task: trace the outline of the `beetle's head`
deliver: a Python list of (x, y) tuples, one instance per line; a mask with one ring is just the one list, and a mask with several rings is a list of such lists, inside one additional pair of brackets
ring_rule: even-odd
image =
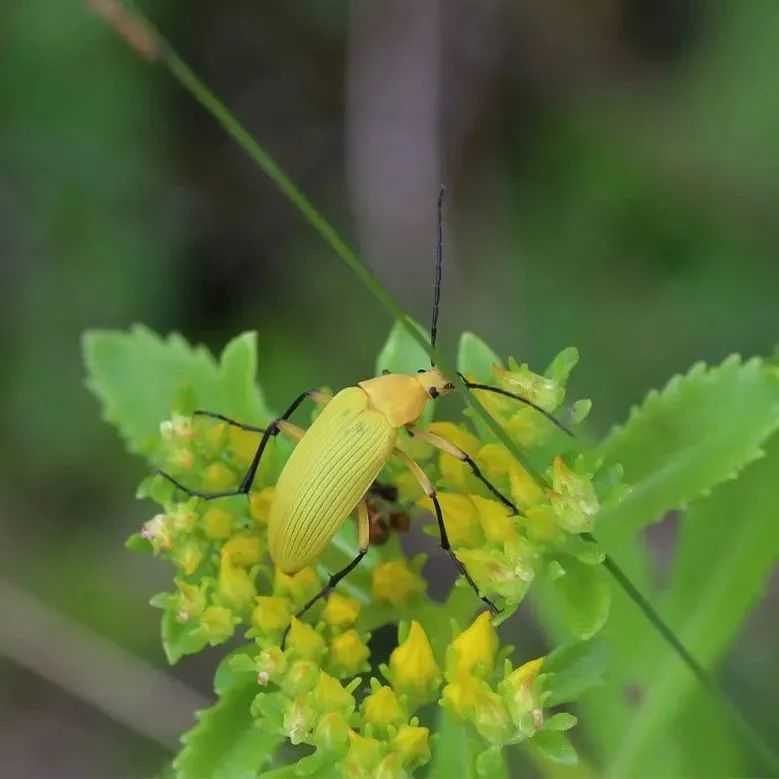
[(416, 375), (417, 380), (431, 399), (451, 393), (455, 390), (455, 386), (437, 367), (433, 367), (427, 370), (420, 370)]

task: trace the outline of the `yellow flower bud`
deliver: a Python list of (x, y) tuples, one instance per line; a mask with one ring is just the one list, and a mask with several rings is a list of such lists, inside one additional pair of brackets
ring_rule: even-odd
[(431, 645), (423, 628), (418, 622), (412, 621), (406, 640), (395, 649), (390, 656), (388, 677), (396, 691), (407, 695), (412, 710), (435, 699), (441, 680), (441, 673), (434, 657)]
[(212, 646), (226, 641), (233, 633), (237, 620), (229, 609), (218, 606), (210, 606), (204, 610), (201, 616), (199, 630), (206, 639)]
[(220, 600), (226, 605), (240, 612), (246, 609), (256, 595), (256, 590), (252, 578), (246, 570), (234, 564), (230, 555), (222, 553), (218, 579), (218, 592)]
[[(456, 548), (463, 547), (475, 547), (483, 544), (483, 536), (475, 507), (468, 496), (455, 493), (437, 493), (446, 525), (447, 532), (451, 545)], [(434, 511), (432, 500), (426, 497), (417, 502), (420, 506), (426, 508), (430, 513)]]
[(365, 722), (371, 724), (378, 733), (386, 734), (389, 726), (396, 726), (402, 723), (406, 718), (395, 693), (389, 686), (380, 686), (364, 699), (361, 710)]
[(228, 426), (222, 422), (209, 422), (206, 429), (203, 439), (206, 443), (207, 449), (212, 455), (217, 453), (223, 447), (225, 434)]
[(548, 543), (561, 539), (565, 536), (557, 523), (555, 512), (547, 502), (541, 504), (532, 506), (526, 510), (527, 521), (525, 524), (529, 540), (540, 543)]
[(592, 529), (594, 517), (599, 508), (599, 502), (591, 482), (588, 477), (577, 474), (567, 467), (562, 457), (558, 456), (553, 460), (552, 473), (552, 481), (553, 489), (550, 494), (550, 501), (557, 517), (558, 524), (566, 531), (572, 533), (588, 532)]
[(298, 660), (292, 663), (281, 684), (282, 689), (285, 694), (290, 697), (296, 697), (309, 692), (316, 686), (320, 672), (318, 665), (314, 662), (309, 660)]
[(471, 495), (470, 498), (477, 511), (479, 521), (485, 536), (488, 541), (501, 544), (507, 541), (515, 539), (517, 535), (517, 517), (510, 516), (507, 507), (498, 501), (481, 497), (477, 495)]
[(168, 464), (170, 465), (171, 470), (178, 471), (184, 471), (191, 470), (194, 464), (194, 456), (190, 449), (183, 447), (177, 447), (170, 452), (167, 457)]
[(389, 753), (381, 761), (375, 773), (375, 779), (410, 779), (409, 775), (403, 766), (401, 756), (396, 753)]
[(317, 683), (310, 696), (311, 702), (315, 709), (321, 713), (332, 711), (337, 711), (348, 717), (354, 712), (355, 702), (353, 697), (348, 690), (344, 688), (339, 681), (322, 670), (318, 678)]
[(524, 507), (532, 506), (544, 500), (544, 493), (542, 488), (523, 466), (515, 460), (512, 460), (508, 473), (511, 492), (512, 496), (519, 506)]
[(328, 597), (322, 616), (325, 621), (332, 627), (339, 628), (345, 628), (354, 624), (358, 617), (360, 610), (360, 605), (359, 601), (340, 594), (334, 591)]
[(173, 541), (173, 523), (170, 516), (163, 514), (157, 514), (143, 525), (140, 534), (144, 539), (148, 540), (151, 544), (155, 553), (168, 550), (172, 547)]
[(372, 590), (374, 598), (380, 601), (385, 601), (397, 606), (404, 605), (414, 596), (424, 593), (427, 584), (416, 572), (412, 570), (405, 557), (381, 563), (373, 570), (372, 579)]
[(196, 585), (190, 584), (184, 581), (177, 579), (176, 584), (178, 591), (174, 596), (175, 600), (174, 606), (176, 614), (177, 621), (182, 623), (187, 622), (191, 619), (199, 617), (203, 612), (206, 606), (206, 602), (205, 584)]
[(488, 548), (458, 550), (457, 555), (475, 581), (482, 592), (500, 595), (510, 603), (519, 603), (524, 596), (534, 575), (534, 570), (527, 556), (529, 552), (524, 549), (526, 542), (520, 536), (515, 539), (507, 542), (504, 550)]
[(214, 540), (218, 540), (227, 538), (231, 535), (232, 529), (233, 518), (231, 513), (225, 509), (215, 506), (211, 506), (202, 517), (202, 521), (206, 536), (210, 539)]
[(243, 430), (234, 426), (230, 426), (228, 435), (229, 449), (234, 456), (238, 464), (244, 467), (248, 466), (252, 459), (257, 449), (260, 439), (258, 434), (254, 432)]
[(257, 492), (251, 492), (249, 500), (250, 506), (250, 514), (255, 521), (262, 525), (267, 525), (269, 520), (271, 507), (275, 494), (275, 487), (267, 487)]
[(501, 695), (514, 722), (527, 735), (531, 735), (543, 722), (543, 713), (539, 698), (534, 689), (534, 683), (542, 667), (545, 658), (541, 657), (527, 662), (520, 666), (508, 675), (498, 686), (498, 691)]
[(564, 389), (556, 380), (531, 372), (525, 364), (519, 365), (512, 360), (509, 371), (498, 367), (493, 368), (493, 372), (502, 388), (519, 395), (548, 412), (552, 412), (564, 401)]
[(272, 596), (260, 596), (255, 599), (257, 604), (253, 610), (251, 620), (253, 625), (264, 633), (281, 633), (289, 625), (292, 615), (288, 601), (283, 598)]
[(431, 758), (429, 743), (429, 728), (409, 725), (402, 725), (392, 740), (391, 746), (401, 757), (404, 765), (408, 770), (412, 770), (429, 762)]
[(354, 730), (349, 730), (349, 750), (341, 766), (342, 776), (346, 779), (375, 779), (375, 770), (383, 753), (382, 744), (376, 739), (362, 736)]
[(349, 743), (349, 727), (344, 716), (337, 712), (329, 712), (320, 718), (316, 728), (313, 741), (316, 746), (327, 752), (343, 753), (347, 750)]
[(197, 515), (192, 509), (188, 503), (179, 503), (171, 514), (171, 519), (173, 527), (176, 532), (188, 532), (193, 529), (197, 522)]
[(330, 651), (329, 660), (333, 671), (340, 677), (348, 677), (353, 676), (363, 669), (371, 652), (356, 630), (351, 629), (333, 638), (330, 644)]
[(276, 568), (274, 583), (274, 595), (290, 597), (296, 609), (300, 608), (321, 590), (321, 582), (314, 568), (307, 567), (292, 575), (287, 575)]
[(453, 681), (464, 674), (475, 674), (484, 677), (492, 671), (498, 646), (498, 636), (491, 622), (491, 614), (485, 610), (475, 620), (470, 627), (463, 632), (449, 645), (446, 655), (446, 675), (448, 680)]
[(245, 534), (241, 534), (233, 537), (225, 543), (222, 549), (222, 554), (230, 556), (231, 560), (235, 565), (244, 566), (244, 567), (253, 565), (260, 561), (262, 554), (262, 541), (258, 536)]
[(326, 645), (324, 639), (314, 628), (294, 617), (291, 619), (291, 626), (287, 641), (287, 649), (294, 650), (298, 657), (313, 660), (318, 660), (323, 656), (326, 650)]
[(218, 491), (227, 489), (235, 485), (236, 481), (236, 476), (230, 468), (221, 462), (214, 462), (207, 466), (203, 472), (203, 483), (206, 490)]
[(196, 540), (190, 539), (177, 545), (173, 556), (177, 564), (185, 575), (191, 575), (196, 571), (202, 561), (204, 556), (204, 552), (200, 544)]
[(265, 686), (269, 681), (277, 682), (282, 675), (286, 673), (288, 660), (279, 646), (272, 646), (261, 651), (255, 661), (258, 683)]
[[(466, 491), (473, 478), (471, 469), (465, 462), (441, 450), (439, 454), (439, 466), (442, 478), (450, 488)], [(463, 427), (450, 422), (434, 422), (428, 428), (430, 432), (440, 435), (472, 457), (475, 457), (480, 445), (480, 441)]]
[(503, 699), (493, 691), (485, 681), (466, 673), (459, 676), (456, 681), (445, 686), (442, 695), (442, 704), (459, 717), (471, 721), (484, 738), (494, 744), (504, 743), (511, 739), (513, 732), (513, 726)]
[(283, 730), (293, 745), (297, 745), (308, 740), (317, 720), (317, 714), (308, 703), (306, 697), (303, 696), (288, 702), (284, 713), (282, 726)]

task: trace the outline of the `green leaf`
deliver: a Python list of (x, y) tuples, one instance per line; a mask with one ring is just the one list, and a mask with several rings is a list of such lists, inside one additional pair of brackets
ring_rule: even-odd
[[(708, 500), (693, 505), (683, 522), (669, 589), (662, 611), (670, 624), (699, 661), (710, 667), (718, 660), (734, 637), (745, 616), (760, 595), (779, 555), (779, 503), (776, 496), (779, 479), (779, 436), (774, 436), (767, 447), (768, 456), (748, 468), (737, 481), (721, 485)], [(697, 682), (671, 651), (659, 642), (647, 627), (645, 635), (635, 635), (633, 639), (636, 650), (635, 664), (638, 670), (651, 667), (651, 677), (644, 671), (644, 695), (641, 706), (627, 724), (610, 769), (611, 777), (636, 776), (645, 756), (674, 734), (669, 726), (682, 712), (697, 688)]]
[(687, 375), (674, 377), (661, 392), (651, 391), (640, 408), (634, 409), (625, 425), (614, 430), (598, 450), (607, 464), (623, 464), (625, 482), (633, 487), (619, 505), (604, 508), (598, 517), (597, 534), (599, 539), (611, 535), (613, 550), (616, 536), (623, 537), (660, 518), (671, 508), (681, 508), (719, 483), (734, 476), (745, 466), (761, 455), (761, 443), (779, 426), (779, 373), (755, 358), (743, 364), (738, 356), (732, 356), (716, 368), (708, 369), (702, 364), (695, 365)]
[(578, 757), (576, 752), (569, 740), (562, 732), (551, 730), (545, 730), (537, 733), (530, 741), (529, 744), (530, 748), (535, 750), (544, 758), (555, 763), (566, 765), (573, 765), (577, 763)]
[(560, 563), (565, 573), (552, 581), (548, 589), (551, 601), (550, 608), (558, 610), (562, 615), (565, 626), (574, 637), (583, 640), (589, 639), (601, 629), (607, 620), (611, 601), (611, 586), (601, 565), (587, 565), (572, 557), (566, 556), (560, 559)]
[(246, 332), (228, 344), (219, 363), (202, 347), (193, 347), (176, 334), (163, 339), (145, 327), (137, 326), (128, 332), (110, 331), (91, 331), (84, 336), (84, 354), (87, 370), (87, 385), (101, 401), (105, 419), (117, 426), (131, 451), (152, 457), (159, 440), (159, 425), (185, 397), (185, 405), (215, 410), (248, 422), (262, 422), (271, 416), (255, 383), (256, 365), (256, 334)]
[[(401, 323), (396, 321), (391, 328), (386, 341), (377, 358), (376, 365), (376, 376), (380, 375), (385, 370), (394, 373), (415, 373), (420, 369), (427, 369), (430, 364), (430, 358), (418, 343), (412, 337)], [(420, 332), (425, 333), (424, 328), (413, 320), (412, 323)]]
[(551, 695), (546, 703), (549, 707), (576, 700), (587, 691), (601, 684), (608, 665), (609, 654), (605, 643), (600, 640), (578, 642), (559, 647), (549, 654), (543, 663), (543, 673), (550, 674), (550, 679), (544, 688)]
[(269, 763), (275, 750), (282, 740), (280, 736), (258, 728), (250, 714), (250, 706), (257, 693), (257, 683), (253, 673), (236, 673), (227, 667), (227, 657), (222, 663), (215, 678), (215, 687), (219, 700), (215, 705), (197, 713), (199, 723), (181, 739), (185, 746), (173, 762), (179, 779), (254, 779), (262, 768)]
[(460, 337), (457, 359), (457, 369), (461, 372), (473, 376), (476, 381), (483, 383), (493, 383), (494, 377), (491, 368), (495, 365), (503, 365), (498, 355), (481, 339), (471, 332), (464, 332)]
[(174, 612), (170, 608), (166, 608), (161, 619), (161, 638), (167, 660), (172, 665), (178, 662), (183, 656), (198, 652), (207, 646), (207, 638), (194, 629), (189, 624), (180, 622), (176, 619)]
[(440, 709), (434, 731), (433, 758), (427, 773), (427, 779), (451, 779), (456, 776), (465, 779), (481, 779), (488, 766), (490, 771), (490, 779), (507, 779), (508, 775), (502, 753), (488, 748), (487, 744), (475, 731), (472, 726), (459, 720), (446, 709)]

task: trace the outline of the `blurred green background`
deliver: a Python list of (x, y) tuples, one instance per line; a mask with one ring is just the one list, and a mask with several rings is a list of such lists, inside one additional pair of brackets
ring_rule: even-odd
[[(646, 393), (698, 359), (715, 363), (729, 353), (768, 354), (776, 343), (779, 106), (776, 85), (779, 9), (773, 0), (746, 3), (619, 0), (566, 0), (349, 3), (308, 0), (286, 4), (227, 1), (142, 4), (189, 62), (232, 107), (309, 195), (355, 244), (375, 273), (413, 315), (427, 322), (431, 289), (436, 193), (441, 181), (449, 187), (441, 344), (451, 352), (462, 329), (474, 329), (498, 350), (541, 367), (564, 345), (577, 345), (583, 356), (573, 393), (593, 398), (595, 431), (604, 432)], [(0, 768), (6, 777), (143, 777), (157, 769), (166, 753), (162, 744), (189, 723), (191, 704), (208, 691), (216, 654), (191, 659), (166, 674), (186, 682), (163, 697), (152, 673), (164, 667), (155, 612), (146, 600), (169, 583), (165, 566), (126, 552), (121, 543), (147, 517), (149, 507), (131, 500), (144, 466), (126, 454), (84, 387), (79, 338), (87, 327), (124, 328), (137, 321), (220, 349), (228, 337), (244, 329), (258, 329), (262, 386), (274, 407), (311, 385), (343, 386), (369, 374), (390, 322), (249, 160), (161, 71), (140, 61), (78, 0), (25, 0), (0, 6), (0, 271), (5, 298), (1, 308), (0, 461)], [(774, 721), (778, 687), (775, 585), (746, 626), (724, 669), (724, 679), (755, 721)], [(671, 543), (662, 530), (652, 539), (663, 564)]]

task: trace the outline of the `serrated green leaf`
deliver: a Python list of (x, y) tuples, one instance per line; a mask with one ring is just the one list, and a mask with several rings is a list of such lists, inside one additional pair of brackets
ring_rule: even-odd
[(192, 626), (178, 621), (170, 609), (166, 609), (163, 613), (161, 620), (161, 638), (166, 658), (171, 665), (177, 663), (183, 656), (195, 653), (203, 649), (208, 643), (206, 637), (193, 630)]
[(503, 365), (498, 355), (480, 338), (471, 332), (464, 332), (460, 338), (457, 359), (457, 370), (474, 377), (476, 381), (483, 383), (490, 383), (494, 381), (492, 370), (493, 365)]
[(143, 326), (137, 326), (128, 332), (110, 331), (91, 331), (84, 336), (84, 354), (87, 370), (87, 385), (102, 402), (104, 418), (118, 427), (130, 450), (152, 457), (159, 440), (159, 423), (171, 415), (171, 410), (179, 405), (183, 396), (187, 396), (186, 404), (219, 411), (248, 422), (261, 422), (271, 416), (255, 383), (256, 363), (256, 335), (252, 333), (243, 334), (227, 344), (220, 364), (202, 347), (192, 347), (176, 334), (164, 339)]
[(566, 556), (559, 560), (565, 573), (552, 581), (548, 588), (551, 601), (550, 607), (558, 610), (568, 631), (575, 637), (582, 640), (590, 639), (602, 628), (608, 617), (611, 600), (611, 586), (601, 566), (584, 564), (572, 557)]
[(280, 736), (258, 728), (250, 714), (250, 706), (258, 690), (255, 675), (248, 673), (235, 673), (228, 668), (222, 672), (220, 667), (215, 678), (215, 687), (219, 699), (215, 705), (198, 713), (199, 723), (181, 739), (185, 746), (174, 761), (177, 779), (255, 779), (262, 768), (269, 763), (276, 748), (282, 740)]
[[(735, 635), (745, 616), (761, 593), (779, 555), (779, 503), (776, 496), (779, 479), (779, 436), (773, 436), (767, 448), (768, 456), (749, 467), (737, 481), (721, 485), (708, 500), (694, 504), (684, 519), (667, 597), (661, 611), (685, 644), (703, 665), (711, 666), (719, 659)], [(634, 635), (636, 669), (644, 671), (637, 678), (645, 682), (642, 704), (628, 722), (610, 769), (610, 775), (616, 777), (636, 775), (647, 754), (674, 735), (672, 725), (697, 689), (697, 683), (685, 666), (647, 629), (644, 635)]]
[(598, 517), (597, 534), (600, 539), (610, 536), (624, 537), (661, 518), (668, 509), (683, 507), (721, 482), (732, 477), (746, 465), (759, 457), (761, 443), (779, 426), (779, 375), (756, 358), (743, 364), (736, 355), (711, 370), (698, 363), (684, 376), (675, 376), (661, 392), (651, 391), (640, 408), (634, 409), (625, 425), (614, 430), (598, 450), (607, 465), (622, 463), (626, 483), (632, 485), (631, 491), (618, 505), (604, 508)]
[(543, 665), (543, 672), (552, 675), (545, 688), (551, 695), (546, 703), (549, 707), (576, 700), (587, 691), (601, 684), (607, 668), (609, 653), (605, 642), (598, 640), (578, 642), (559, 647), (547, 656)]
[(578, 757), (576, 752), (569, 740), (562, 732), (551, 730), (546, 730), (537, 733), (530, 741), (530, 748), (535, 750), (544, 758), (555, 763), (566, 765), (573, 765), (577, 763)]

